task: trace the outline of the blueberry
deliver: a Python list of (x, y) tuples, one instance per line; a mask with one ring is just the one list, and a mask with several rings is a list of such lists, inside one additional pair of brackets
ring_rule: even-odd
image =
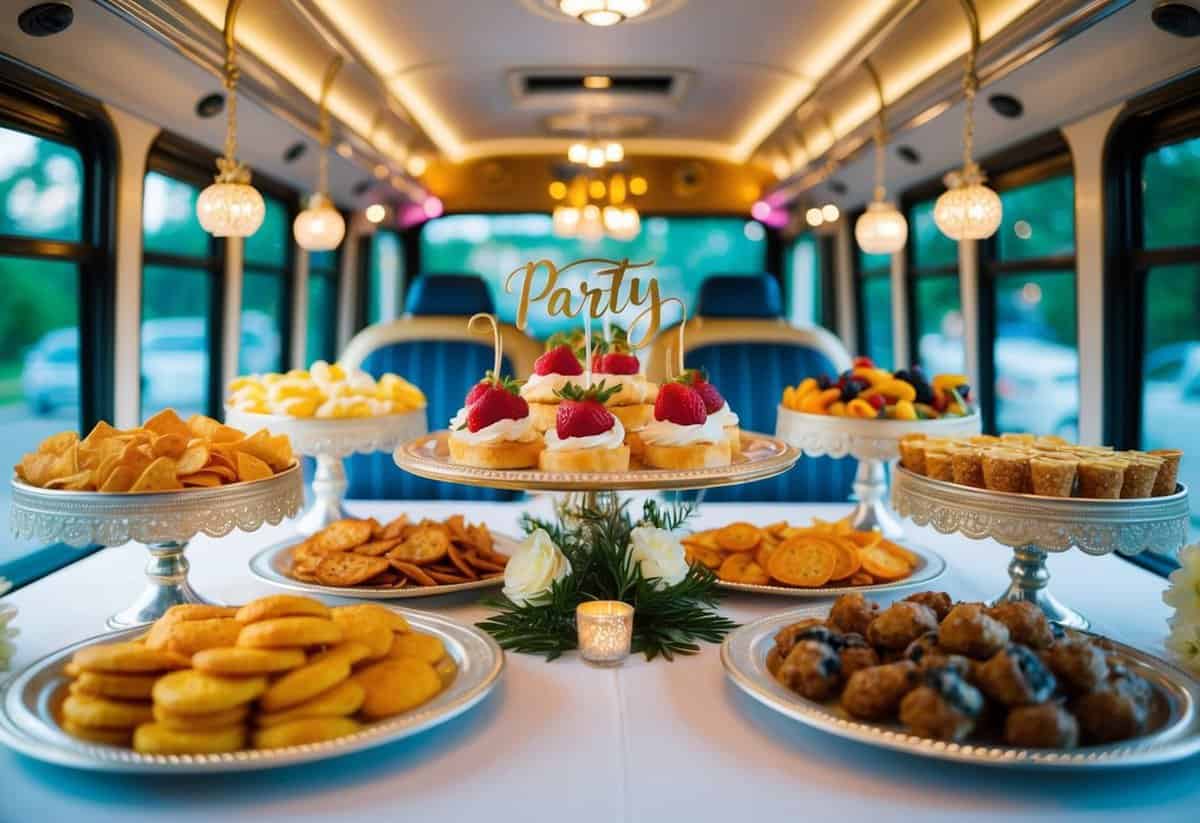
[(900, 369), (893, 373), (893, 378), (906, 382), (912, 382), (912, 378), (908, 370)]
[(934, 401), (934, 395), (933, 390), (929, 383), (920, 379), (916, 379), (912, 384), (916, 393), (916, 402), (925, 404), (932, 405)]
[(967, 384), (963, 384), (955, 387), (955, 389), (960, 398), (965, 401), (968, 397), (970, 390), (970, 386)]
[(852, 370), (847, 370), (839, 375), (839, 380), (844, 384), (853, 378), (853, 374)]
[(833, 382), (829, 376), (825, 375), (822, 375), (817, 378), (818, 389), (825, 390), (832, 386)]
[(911, 373), (919, 377), (924, 375), (923, 367), (919, 364), (912, 364), (910, 368)]

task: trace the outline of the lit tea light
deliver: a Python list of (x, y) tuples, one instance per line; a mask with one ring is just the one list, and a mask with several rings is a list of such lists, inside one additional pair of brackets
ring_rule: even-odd
[(579, 604), (576, 611), (578, 646), (582, 657), (592, 663), (602, 665), (619, 665), (630, 652), (633, 624), (634, 608), (629, 604), (619, 601), (590, 601)]

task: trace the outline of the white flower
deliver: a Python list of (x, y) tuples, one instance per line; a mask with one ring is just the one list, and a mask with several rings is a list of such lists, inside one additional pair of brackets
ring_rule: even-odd
[(1171, 573), (1168, 579), (1170, 584), (1163, 596), (1164, 602), (1175, 609), (1175, 613), (1170, 622), (1172, 626), (1193, 625), (1200, 623), (1200, 544), (1185, 547), (1179, 554), (1180, 568)]
[(687, 575), (689, 567), (682, 544), (667, 530), (646, 526), (638, 526), (631, 531), (630, 557), (640, 568), (643, 578), (648, 579), (657, 578), (656, 588), (663, 589), (681, 582)]
[(1176, 625), (1172, 630), (1165, 641), (1166, 647), (1180, 664), (1194, 673), (1200, 676), (1200, 624), (1192, 623)]
[(505, 568), (503, 594), (519, 606), (535, 599), (549, 590), (554, 582), (561, 581), (571, 573), (572, 569), (569, 561), (543, 529), (537, 529), (529, 535), (510, 559)]

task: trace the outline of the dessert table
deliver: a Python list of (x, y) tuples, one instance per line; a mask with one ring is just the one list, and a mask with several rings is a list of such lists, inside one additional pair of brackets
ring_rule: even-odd
[[(1041, 773), (975, 768), (909, 757), (834, 738), (780, 717), (739, 692), (725, 677), (716, 645), (707, 645), (699, 655), (669, 663), (632, 657), (618, 669), (594, 669), (573, 655), (550, 664), (537, 657), (510, 653), (500, 687), (475, 710), (415, 738), (335, 760), (252, 774), (168, 777), (86, 773), (43, 764), (0, 748), (0, 820), (178, 821), (377, 820), (663, 821), (727, 821), (792, 818), (855, 821), (1010, 820), (1196, 820), (1200, 803), (1200, 757), (1163, 767), (1096, 773)], [(135, 596), (144, 555), (136, 545), (102, 550), (6, 598), (20, 609), (15, 668), (104, 628), (105, 617)], [(1088, 616), (1097, 632), (1161, 655), (1168, 609), (1160, 600), (1165, 581), (1115, 556), (1095, 557), (1071, 551), (1050, 559), (1058, 591)], [(239, 603), (273, 591), (249, 575), (246, 561), (255, 551), (290, 535), (286, 524), (217, 540), (196, 537), (190, 552), (193, 585), (208, 598)], [(949, 561), (949, 571), (932, 586), (962, 599), (985, 599), (1008, 582), (1001, 547), (910, 526), (909, 539), (936, 549)], [(401, 512), (438, 519), (460, 511), (502, 533), (517, 534), (517, 517), (528, 508), (549, 514), (550, 499), (537, 495), (526, 503), (348, 502), (352, 514), (387, 519)], [(845, 516), (850, 505), (740, 504), (705, 504), (692, 524), (696, 529), (744, 519), (759, 523)], [(801, 604), (776, 597), (730, 594), (721, 605), (725, 614), (742, 623)], [(473, 623), (488, 615), (471, 592), (408, 603)]]

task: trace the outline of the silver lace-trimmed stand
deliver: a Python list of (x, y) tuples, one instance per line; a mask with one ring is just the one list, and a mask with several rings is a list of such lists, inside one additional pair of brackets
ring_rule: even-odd
[(910, 421), (849, 418), (796, 412), (781, 405), (778, 409), (776, 436), (811, 457), (852, 458), (859, 460), (853, 487), (858, 502), (850, 517), (853, 527), (864, 531), (879, 530), (886, 538), (895, 540), (904, 538), (904, 527), (888, 503), (887, 463), (898, 460), (900, 438), (909, 433), (923, 433), (931, 437), (963, 437), (980, 434), (982, 421), (977, 413), (966, 417)]
[(1174, 554), (1186, 542), (1189, 517), (1188, 490), (1181, 484), (1171, 496), (1126, 500), (1103, 500), (1049, 497), (989, 491), (931, 479), (898, 467), (893, 478), (892, 501), (896, 511), (920, 526), (931, 526), (943, 534), (959, 533), (973, 539), (990, 538), (1014, 550), (1008, 568), (1011, 582), (1007, 590), (993, 602), (1028, 601), (1036, 603), (1055, 623), (1074, 628), (1088, 628), (1088, 619), (1054, 597), (1048, 590), (1050, 575), (1046, 562), (1048, 553), (1076, 549), (1095, 556), (1116, 552), (1131, 556), (1147, 550)]
[(151, 555), (144, 572), (149, 583), (133, 604), (108, 619), (109, 628), (128, 628), (153, 622), (172, 606), (184, 603), (209, 603), (190, 586), (188, 578), (189, 565), (184, 553), (190, 539), (199, 533), (220, 538), (236, 528), (250, 533), (266, 523), (274, 525), (297, 513), (303, 505), (303, 478), (298, 462), (287, 470), (266, 479), (211, 488), (139, 493), (109, 493), (50, 490), (30, 486), (14, 478), (9, 522), (14, 537), (82, 547), (87, 545), (118, 546), (132, 541), (145, 545)]
[(355, 453), (391, 452), (399, 445), (425, 433), (427, 429), (425, 409), (405, 413), (355, 418), (297, 418), (280, 415), (255, 414), (226, 408), (226, 423), (249, 432), (265, 427), (273, 434), (287, 434), (296, 453), (316, 458), (316, 469), (312, 483), (314, 502), (295, 523), (296, 529), (302, 535), (312, 535), (334, 522), (350, 516), (343, 504), (347, 484), (343, 460)]

